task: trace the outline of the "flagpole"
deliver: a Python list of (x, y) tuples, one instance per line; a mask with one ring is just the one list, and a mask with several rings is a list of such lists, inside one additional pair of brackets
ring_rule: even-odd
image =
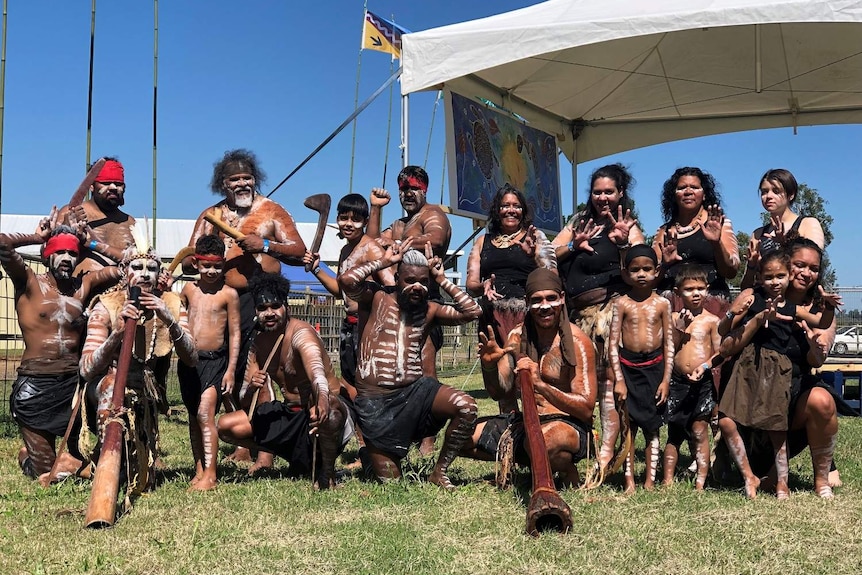
[[(409, 146), (408, 142), (409, 130), (409, 95), (404, 94), (401, 99), (401, 139), (402, 161), (402, 167), (406, 167), (409, 163)], [(401, 70), (401, 63), (399, 60), (399, 73)]]
[(4, 116), (5, 116), (5, 81), (6, 59), (7, 27), (7, 0), (3, 0), (2, 31), (2, 48), (0, 48), (0, 214), (2, 214), (2, 170), (3, 148)]
[(152, 247), (156, 249), (157, 241), (157, 100), (158, 60), (158, 0), (154, 0), (154, 61), (153, 68), (154, 72), (153, 91), (153, 139), (152, 162), (153, 170), (152, 185), (153, 220), (152, 237)]
[[(389, 153), (389, 149), (391, 137), (392, 107), (393, 101), (394, 83), (389, 86), (389, 100), (387, 109), (388, 111), (387, 125), (384, 161), (384, 167), (381, 187), (385, 188), (388, 168)], [(394, 63), (395, 59), (393, 55), (390, 61), (390, 74), (394, 73)]]
[(93, 88), (94, 64), (95, 31), (96, 19), (96, 0), (92, 0), (91, 13), (91, 29), (90, 38), (89, 61), (88, 94), (87, 117), (86, 146), (86, 160), (85, 158), (86, 167), (85, 171), (89, 171), (91, 164), (91, 142), (92, 120)]
[[(365, 1), (363, 8), (364, 13), (363, 20), (362, 34), (360, 41), (360, 47), (358, 55), (354, 102), (354, 112), (358, 105), (360, 82), (360, 76), (365, 27), (364, 22), (367, 17), (367, 0)], [(350, 162), (349, 183), (349, 193), (353, 192), (352, 188), (353, 180), (355, 156), (355, 150), (357, 127), (357, 120), (354, 118), (352, 129), (352, 137)]]

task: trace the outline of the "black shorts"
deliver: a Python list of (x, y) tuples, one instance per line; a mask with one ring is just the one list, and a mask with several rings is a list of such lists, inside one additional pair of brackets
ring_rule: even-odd
[(198, 410), (202, 394), (210, 387), (215, 387), (217, 399), (215, 410), (218, 413), (221, 402), (221, 384), (227, 369), (227, 347), (223, 345), (221, 349), (213, 351), (198, 351), (198, 363), (194, 367), (186, 365), (183, 361), (177, 361), (177, 373), (183, 402), (187, 409), (190, 417), (194, 417)]
[[(529, 465), (530, 461), (525, 445), (526, 437), (524, 430), (522, 414), (519, 412), (506, 415), (493, 416), (484, 420), (485, 424), (476, 446), (478, 450), (496, 457), (500, 439), (505, 431), (510, 427), (513, 437), (515, 461), (521, 465)], [(588, 446), (594, 449), (591, 444), (592, 436), (590, 427), (571, 416), (559, 414), (540, 416), (540, 420), (542, 424), (558, 421), (566, 423), (576, 431), (579, 437), (579, 444), (577, 452), (573, 452), (573, 459), (575, 463), (587, 457)]]
[(355, 374), (357, 362), (358, 350), (358, 344), (360, 336), (358, 332), (358, 321), (351, 322), (351, 319), (356, 319), (348, 316), (343, 320), (340, 332), (340, 369), (342, 378), (350, 384), (355, 386)]
[(309, 430), (310, 419), (306, 410), (289, 406), (280, 401), (271, 401), (258, 405), (251, 420), (253, 441), (262, 448), (288, 461), (292, 471), (299, 473), (309, 473), (312, 467), (313, 453), (313, 445)]
[(429, 377), (422, 377), (410, 385), (383, 395), (367, 396), (358, 396), (353, 403), (359, 419), (358, 423), (364, 439), (368, 445), (397, 459), (401, 459), (407, 455), (410, 445), (436, 433), (445, 425), (446, 420), (435, 417), (432, 412), (432, 405), (439, 390), (442, 386), (436, 379)]
[(693, 381), (683, 375), (676, 372), (672, 373), (666, 411), (666, 421), (668, 425), (675, 425), (690, 430), (694, 421), (709, 419), (715, 406), (714, 389), (711, 370), (707, 370), (701, 380)]
[(20, 426), (60, 436), (64, 436), (71, 414), (72, 399), (78, 386), (79, 377), (77, 372), (64, 374), (36, 376), (30, 375), (20, 375), (13, 384), (10, 399), (10, 410), (13, 420)]

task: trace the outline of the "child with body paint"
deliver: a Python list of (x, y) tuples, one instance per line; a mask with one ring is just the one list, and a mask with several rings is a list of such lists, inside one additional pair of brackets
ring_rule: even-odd
[[(673, 362), (674, 348), (671, 330), (671, 307), (669, 301), (653, 292), (659, 278), (657, 256), (651, 248), (645, 245), (635, 245), (626, 252), (622, 271), (623, 279), (632, 289), (615, 300), (609, 345), (609, 357), (615, 381), (614, 391), (618, 404), (625, 402), (630, 420), (629, 432), (632, 444), (638, 428), (643, 431), (646, 444), (646, 473), (644, 487), (651, 490), (654, 486), (659, 454), (659, 433), (663, 420), (663, 410), (668, 397)], [(635, 491), (634, 469), (634, 449), (628, 455), (625, 473), (626, 494)]]
[(664, 485), (672, 485), (678, 458), (679, 448), (684, 440), (693, 438), (694, 456), (696, 463), (696, 490), (703, 491), (709, 468), (709, 421), (715, 405), (712, 369), (723, 362), (723, 358), (718, 352), (721, 341), (718, 331), (719, 318), (703, 307), (708, 288), (708, 276), (701, 266), (688, 264), (680, 267), (675, 279), (675, 294), (681, 299), (683, 309), (672, 314), (674, 357), (665, 419), (668, 427), (668, 437), (664, 453)]
[(754, 499), (760, 483), (759, 478), (752, 472), (738, 426), (767, 431), (775, 452), (775, 467), (777, 475), (776, 492), (778, 499), (788, 499), (788, 460), (786, 444), (790, 395), (792, 381), (801, 377), (802, 351), (793, 335), (794, 321), (801, 311), (792, 303), (785, 301), (784, 294), (790, 280), (790, 257), (782, 250), (771, 252), (761, 258), (759, 271), (761, 283), (758, 287), (743, 291), (733, 304), (729, 313), (745, 317), (741, 327), (735, 329), (722, 340), (721, 353), (726, 357), (737, 355), (730, 377), (719, 402), (719, 424), (723, 437), (743, 477), (746, 497)]
[(215, 416), (219, 409), (221, 396), (230, 397), (234, 387), (235, 374), (240, 347), (240, 305), (237, 290), (225, 284), (225, 246), (223, 240), (214, 235), (203, 235), (196, 241), (193, 264), (200, 276), (199, 280), (185, 285), (180, 295), (183, 304), (188, 311), (188, 324), (197, 346), (198, 361), (195, 367), (178, 360), (177, 371), (183, 401), (188, 410), (190, 438), (196, 473), (191, 481), (190, 490), (211, 490), (217, 483), (216, 471), (218, 451), (218, 438)]

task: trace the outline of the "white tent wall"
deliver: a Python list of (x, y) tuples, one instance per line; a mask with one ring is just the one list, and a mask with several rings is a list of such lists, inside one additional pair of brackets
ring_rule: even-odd
[(766, 128), (862, 122), (862, 0), (718, 0), (647, 2), (637, 0), (551, 0), (538, 5), (487, 18), (404, 35), (402, 94), (445, 86), (466, 95), (481, 95), (522, 115), (539, 128), (560, 135), (559, 148), (575, 163), (658, 143), (713, 134)]

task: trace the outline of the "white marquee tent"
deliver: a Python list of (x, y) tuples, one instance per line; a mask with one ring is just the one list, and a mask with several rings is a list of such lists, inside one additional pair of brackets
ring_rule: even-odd
[(713, 134), (766, 128), (862, 122), (862, 0), (551, 0), (531, 7), (482, 19), (404, 35), (403, 40), (402, 94), (445, 87), (466, 95), (484, 97), (526, 117), (533, 126), (557, 135), (560, 148), (574, 164), (614, 153), (663, 142)]

